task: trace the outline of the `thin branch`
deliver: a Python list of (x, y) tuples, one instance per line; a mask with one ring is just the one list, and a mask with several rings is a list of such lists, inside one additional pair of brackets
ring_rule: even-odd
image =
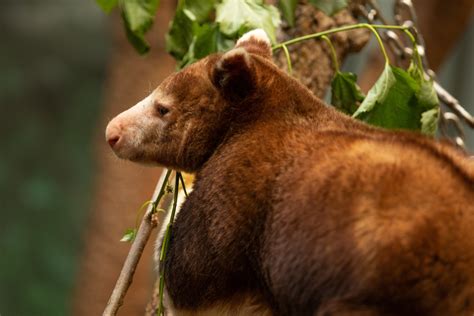
[(184, 193), (187, 198), (188, 194), (188, 193), (186, 189), (184, 180), (183, 176), (181, 172), (178, 172), (177, 175), (179, 178), (181, 183), (181, 187), (183, 188)]
[[(129, 287), (132, 283), (134, 274), (146, 244), (148, 242), (152, 229), (156, 226), (156, 222), (152, 219), (153, 215), (156, 211), (157, 203), (150, 203), (144, 216), (126, 259), (110, 298), (104, 311), (102, 316), (115, 316), (123, 303), (123, 300)], [(163, 172), (154, 192), (152, 200), (157, 201), (163, 196), (163, 188), (167, 183), (170, 171), (166, 172)]]
[(176, 172), (175, 179), (174, 191), (174, 195), (172, 209), (169, 220), (166, 230), (165, 234), (163, 238), (161, 249), (160, 260), (161, 270), (159, 280), (159, 296), (160, 294), (159, 302), (159, 306), (158, 310), (157, 315), (161, 316), (164, 315), (164, 308), (163, 301), (164, 297), (165, 267), (164, 263), (165, 261), (169, 246), (169, 241), (171, 237), (171, 232), (175, 217), (178, 202), (179, 186), (181, 174), (180, 172)]
[(321, 36), (321, 37), (328, 45), (329, 46), (332, 58), (334, 70), (336, 73), (340, 71), (337, 55), (335, 48), (332, 43), (330, 39), (325, 35)]
[(440, 100), (448, 107), (458, 115), (464, 120), (466, 124), (472, 128), (474, 128), (474, 118), (465, 108), (460, 105), (459, 101), (455, 98), (442, 87), (439, 83), (435, 81), (434, 84), (435, 89)]
[(363, 23), (348, 25), (327, 30), (302, 36), (294, 38), (290, 40), (279, 43), (273, 46), (272, 49), (275, 50), (279, 49), (283, 47), (307, 40), (317, 38), (326, 35), (358, 29), (364, 28), (368, 29), (372, 28), (379, 29), (406, 30), (410, 27), (405, 26), (391, 25), (383, 25)]
[(122, 304), (126, 293), (133, 280), (133, 276), (146, 244), (149, 239), (152, 229), (157, 225), (152, 220), (152, 209), (150, 208), (143, 218), (141, 224), (122, 269), (114, 289), (103, 314), (105, 316), (111, 316), (115, 315)]
[(284, 52), (287, 62), (288, 70), (288, 72), (291, 76), (292, 72), (292, 66), (290, 54), (286, 45), (283, 45), (282, 48)]

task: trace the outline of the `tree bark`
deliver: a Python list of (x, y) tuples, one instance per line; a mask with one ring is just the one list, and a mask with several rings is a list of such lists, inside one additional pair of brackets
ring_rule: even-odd
[[(306, 41), (289, 46), (288, 49), (292, 58), (293, 75), (311, 90), (317, 97), (324, 97), (325, 94), (334, 74), (334, 67), (332, 63), (329, 47), (324, 41), (318, 39)], [(290, 27), (285, 24), (282, 28), (278, 38), (279, 42), (285, 41), (300, 36), (318, 32), (345, 25), (358, 23), (349, 10), (343, 10), (330, 18), (310, 4), (305, 1), (301, 1), (296, 10), (295, 15), (295, 27)], [(359, 29), (348, 32), (342, 32), (329, 36), (336, 50), (338, 59), (341, 63), (349, 53), (358, 51), (364, 47), (368, 40), (370, 35), (368, 31), (364, 29)], [(275, 59), (278, 65), (283, 69), (287, 69), (287, 64), (285, 56), (281, 49), (275, 54)]]

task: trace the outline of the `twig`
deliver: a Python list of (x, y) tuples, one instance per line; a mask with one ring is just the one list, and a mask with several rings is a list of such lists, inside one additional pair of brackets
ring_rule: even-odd
[[(174, 195), (172, 209), (165, 233), (162, 243), (161, 247), (160, 260), (160, 265), (162, 265), (159, 280), (159, 293), (160, 297), (158, 310), (157, 315), (161, 316), (164, 315), (164, 308), (163, 301), (164, 297), (165, 267), (164, 263), (166, 258), (169, 246), (169, 241), (171, 237), (171, 232), (175, 217), (178, 201), (179, 187), (180, 179), (182, 176), (180, 172), (176, 172), (175, 179), (174, 191)], [(184, 184), (184, 180), (182, 183)]]
[[(157, 205), (151, 203), (148, 207), (146, 212), (142, 220), (135, 238), (133, 242), (111, 296), (103, 313), (103, 316), (115, 316), (122, 304), (127, 291), (132, 282), (135, 271), (146, 244), (148, 242), (152, 229), (156, 226), (156, 222), (152, 218), (154, 212)], [(163, 172), (160, 179), (158, 182), (154, 192), (152, 200), (155, 201), (160, 195), (163, 186), (167, 181), (169, 174), (168, 172)]]
[(441, 101), (448, 107), (463, 119), (466, 124), (472, 128), (474, 128), (474, 117), (467, 112), (464, 107), (459, 104), (459, 101), (450, 94), (438, 83), (434, 81), (434, 86), (438, 96)]
[(152, 209), (150, 208), (146, 213), (142, 220), (141, 224), (122, 269), (119, 277), (103, 314), (105, 316), (111, 316), (115, 315), (122, 304), (126, 293), (133, 280), (133, 276), (146, 244), (150, 236), (152, 230), (156, 225), (151, 221)]
[[(359, 23), (357, 24), (347, 25), (326, 30), (310, 34), (297, 37), (290, 40), (279, 43), (272, 46), (272, 50), (274, 51), (283, 47), (311, 39), (319, 38), (320, 37), (326, 35), (358, 29), (364, 28), (367, 29), (381, 29), (398, 30), (403, 31), (410, 34), (409, 27), (405, 26), (391, 25), (384, 25), (364, 23)], [(378, 40), (378, 33), (374, 32)]]

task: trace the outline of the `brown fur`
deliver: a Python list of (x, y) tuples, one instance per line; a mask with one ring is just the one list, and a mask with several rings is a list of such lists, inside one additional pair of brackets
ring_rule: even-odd
[(162, 117), (156, 116), (142, 128), (147, 137), (135, 147), (128, 139), (133, 121), (114, 120), (109, 124), (107, 138), (120, 134), (120, 140), (114, 148), (119, 156), (140, 162), (155, 163), (196, 173), (194, 190), (185, 202), (175, 222), (165, 269), (165, 279), (173, 309), (194, 315), (225, 305), (239, 309), (235, 299), (253, 292), (261, 310), (280, 315), (473, 315), (474, 308), (474, 165), (464, 153), (449, 145), (414, 133), (382, 131), (354, 120), (325, 105), (298, 82), (278, 69), (267, 56), (259, 56), (269, 48), (254, 49), (266, 43), (249, 38), (248, 45), (252, 52), (245, 51), (246, 43), (223, 55), (213, 55), (169, 77), (153, 94), (173, 100), (168, 114)]

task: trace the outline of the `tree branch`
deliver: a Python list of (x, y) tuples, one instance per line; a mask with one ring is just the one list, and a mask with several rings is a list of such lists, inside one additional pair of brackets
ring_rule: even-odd
[[(154, 203), (150, 203), (144, 216), (140, 224), (138, 231), (128, 254), (113, 291), (105, 309), (103, 313), (104, 316), (112, 316), (116, 315), (118, 310), (122, 304), (127, 291), (132, 282), (135, 271), (144, 249), (149, 239), (152, 229), (157, 226), (157, 222), (155, 218), (155, 208)], [(163, 172), (153, 194), (152, 201), (156, 201), (157, 197), (159, 196), (163, 186), (167, 180), (167, 172)]]

